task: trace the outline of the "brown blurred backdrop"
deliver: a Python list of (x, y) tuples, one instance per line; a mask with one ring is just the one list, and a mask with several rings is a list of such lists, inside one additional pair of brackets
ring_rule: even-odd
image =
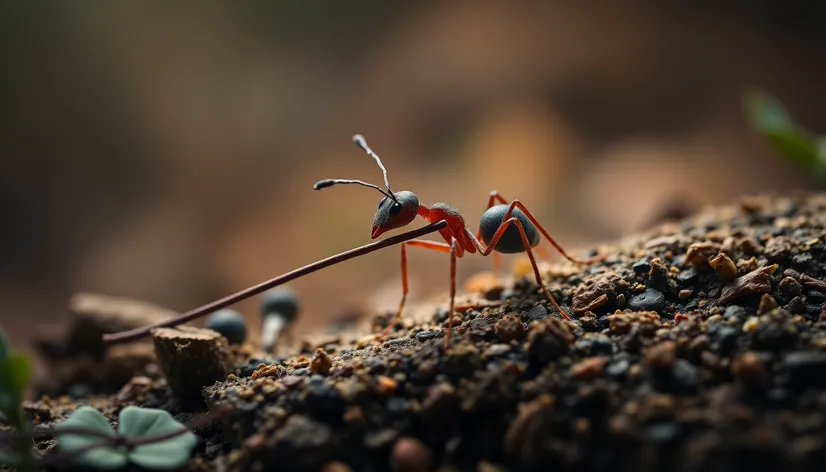
[[(491, 188), (527, 203), (566, 247), (577, 248), (633, 230), (671, 199), (700, 204), (726, 201), (744, 192), (778, 191), (810, 185), (805, 175), (774, 156), (746, 125), (739, 101), (744, 87), (758, 84), (781, 98), (807, 127), (826, 132), (826, 106), (819, 93), (824, 80), (824, 8), (804, 3), (751, 2), (742, 7), (719, 2), (329, 2), (298, 1), (204, 2), (5, 2), (0, 8), (3, 72), (0, 191), (3, 227), (0, 248), (0, 321), (21, 348), (38, 323), (54, 323), (66, 316), (66, 299), (78, 289), (141, 298), (182, 311), (334, 253), (369, 242), (369, 230), (380, 195), (363, 188), (310, 189), (315, 180), (334, 177), (381, 181), (380, 171), (350, 141), (352, 133), (362, 132), (387, 164), (393, 188), (414, 190), (425, 202), (445, 201), (457, 205), (476, 226)], [(305, 307), (299, 330), (319, 329), (331, 317), (375, 300), (392, 307), (399, 297), (398, 250), (390, 249), (294, 282)], [(411, 253), (412, 299), (447, 290), (448, 263), (443, 254)], [(489, 265), (491, 261), (470, 257), (459, 263), (462, 277)], [(256, 319), (256, 300), (237, 305), (251, 319)]]

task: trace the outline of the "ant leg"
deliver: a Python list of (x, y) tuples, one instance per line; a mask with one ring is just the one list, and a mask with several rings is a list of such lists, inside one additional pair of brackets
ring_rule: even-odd
[[(494, 204), (498, 202), (502, 204), (509, 204), (503, 197), (501, 197), (497, 190), (490, 191), (488, 202), (485, 211), (491, 208)], [(480, 241), (482, 236), (481, 231), (481, 227), (476, 234), (476, 238)]]
[[(489, 209), (497, 203), (505, 204), (509, 203), (495, 190), (490, 192), (488, 202), (485, 210)], [(494, 267), (493, 271), (495, 277), (499, 277), (501, 273), (502, 262), (501, 255), (495, 252), (493, 265)], [(481, 227), (476, 234), (476, 239), (481, 241)]]
[[(560, 314), (568, 320), (571, 320), (570, 316), (561, 308), (545, 286), (540, 273), (528, 239), (522, 224), (516, 217), (510, 217), (501, 224), (495, 233), (490, 243), (486, 248), (482, 248), (478, 241), (475, 242), (481, 250), (480, 253), (483, 256), (488, 256), (496, 246), (510, 224), (512, 223), (516, 225), (532, 266), (537, 283), (541, 288), (552, 305)], [(506, 215), (510, 216), (510, 210)], [(515, 205), (511, 204), (512, 208)]]
[(451, 281), (450, 298), (448, 324), (447, 332), (445, 336), (445, 350), (450, 349), (450, 341), (453, 325), (453, 319), (455, 304), (456, 282), (457, 249), (457, 242), (454, 238), (450, 245), (450, 283)]
[[(605, 259), (608, 255), (600, 255), (584, 260), (574, 258), (568, 255), (564, 250), (550, 235), (530, 212), (520, 200), (514, 200), (511, 204), (511, 209), (518, 208), (523, 212), (542, 234), (561, 255), (571, 262), (580, 265), (588, 265)], [(510, 212), (506, 213), (506, 217), (510, 216)]]
[(442, 252), (449, 253), (451, 249), (446, 243), (424, 240), (417, 240), (412, 240), (401, 243), (401, 263), (402, 285), (402, 298), (397, 312), (391, 322), (379, 336), (377, 336), (377, 340), (380, 340), (387, 336), (400, 319), (405, 305), (408, 292), (407, 261), (406, 252), (406, 246), (418, 247), (435, 250)]

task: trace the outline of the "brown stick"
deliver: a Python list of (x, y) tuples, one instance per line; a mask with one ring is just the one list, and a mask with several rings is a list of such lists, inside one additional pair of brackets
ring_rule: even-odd
[(195, 309), (174, 318), (143, 327), (103, 336), (103, 343), (107, 345), (132, 341), (148, 335), (151, 330), (157, 328), (174, 326), (188, 322), (280, 285), (338, 263), (357, 257), (440, 230), (447, 227), (447, 221), (441, 220), (418, 229), (340, 253), (294, 270)]

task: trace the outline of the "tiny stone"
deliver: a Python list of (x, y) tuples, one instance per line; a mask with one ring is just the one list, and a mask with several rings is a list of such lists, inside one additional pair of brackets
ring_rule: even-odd
[(549, 316), (549, 314), (545, 306), (540, 303), (529, 310), (527, 313), (525, 321), (529, 323), (529, 322), (534, 321), (539, 321), (543, 320)]
[(726, 307), (723, 316), (725, 319), (738, 318), (742, 318), (746, 316), (746, 312), (744, 308), (738, 305), (733, 305)]
[(573, 340), (573, 336), (569, 329), (568, 325), (561, 321), (553, 318), (549, 318), (541, 322), (532, 322), (532, 328), (529, 334), (528, 339), (527, 351), (530, 358), (539, 364), (545, 364), (559, 357), (570, 350)]
[(803, 295), (802, 287), (798, 281), (791, 277), (785, 277), (779, 282), (778, 287), (782, 296), (785, 301), (789, 301), (795, 297), (798, 297)]
[(415, 336), (418, 341), (423, 342), (427, 340), (432, 339), (436, 337), (440, 334), (440, 331), (432, 330), (419, 331)]
[(432, 459), (432, 454), (429, 448), (417, 439), (410, 437), (403, 437), (398, 439), (392, 450), (391, 459), (391, 469), (395, 472), (426, 472), (431, 469)]
[(766, 380), (766, 373), (762, 362), (756, 353), (752, 352), (747, 352), (733, 362), (731, 369), (733, 374), (748, 384), (753, 385), (762, 385)]
[(684, 290), (680, 290), (678, 294), (678, 298), (682, 301), (684, 301), (688, 299), (693, 295), (694, 291), (689, 289), (682, 289)]
[(507, 343), (513, 340), (520, 340), (524, 338), (525, 334), (521, 319), (517, 316), (513, 314), (509, 314), (502, 317), (495, 325), (495, 332), (502, 342)]
[(646, 350), (644, 357), (646, 364), (654, 368), (660, 368), (671, 367), (674, 363), (676, 359), (676, 344), (671, 341), (667, 341)]
[(724, 281), (728, 281), (737, 277), (738, 273), (737, 268), (733, 261), (724, 253), (720, 253), (708, 262), (715, 271), (720, 279)]
[(740, 298), (751, 295), (767, 293), (771, 292), (771, 279), (770, 275), (778, 268), (776, 264), (771, 266), (765, 266), (742, 276), (730, 282), (724, 286), (718, 303), (723, 305)]
[(506, 344), (493, 344), (487, 348), (484, 354), (487, 357), (499, 357), (504, 355), (508, 353), (511, 349), (510, 345)]
[(786, 355), (783, 360), (783, 366), (788, 370), (790, 377), (790, 381), (794, 386), (803, 387), (822, 386), (826, 385), (826, 352), (818, 352), (803, 351), (799, 352), (793, 352)]
[(332, 360), (326, 353), (323, 348), (318, 348), (312, 360), (309, 368), (311, 373), (316, 374), (324, 375), (328, 375), (332, 367)]
[(651, 266), (650, 260), (647, 258), (643, 258), (633, 264), (632, 268), (634, 272), (638, 275), (642, 275), (646, 273), (650, 270)]
[(630, 367), (630, 363), (624, 359), (619, 360), (611, 363), (605, 368), (605, 374), (611, 377), (618, 378), (623, 377), (628, 371)]
[(653, 311), (658, 312), (662, 311), (665, 305), (665, 297), (663, 293), (653, 288), (646, 288), (644, 292), (631, 296), (627, 303), (629, 309), (636, 311)]
[(676, 279), (677, 283), (681, 286), (686, 287), (693, 285), (697, 278), (697, 271), (692, 267), (687, 269), (686, 269), (677, 274)]
[(760, 315), (767, 313), (773, 310), (779, 306), (773, 297), (767, 293), (762, 295), (759, 304), (757, 314)]

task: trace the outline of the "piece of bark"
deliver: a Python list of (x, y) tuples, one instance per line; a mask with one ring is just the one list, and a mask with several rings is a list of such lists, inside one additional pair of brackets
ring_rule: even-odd
[(217, 332), (212, 330), (182, 326), (177, 328), (159, 328), (152, 330), (151, 334), (154, 342), (156, 356), (160, 370), (166, 378), (172, 392), (183, 405), (195, 406), (203, 404), (202, 388), (225, 379), (232, 369), (231, 352), (226, 339)]
[(64, 333), (57, 334), (54, 329), (45, 329), (35, 341), (36, 349), (49, 360), (61, 360), (67, 357), (88, 354), (99, 360), (103, 359), (105, 347), (102, 341), (102, 335), (131, 329), (158, 322), (177, 316), (178, 312), (147, 302), (133, 299), (109, 296), (91, 293), (79, 293), (71, 298), (69, 304), (72, 320)]

